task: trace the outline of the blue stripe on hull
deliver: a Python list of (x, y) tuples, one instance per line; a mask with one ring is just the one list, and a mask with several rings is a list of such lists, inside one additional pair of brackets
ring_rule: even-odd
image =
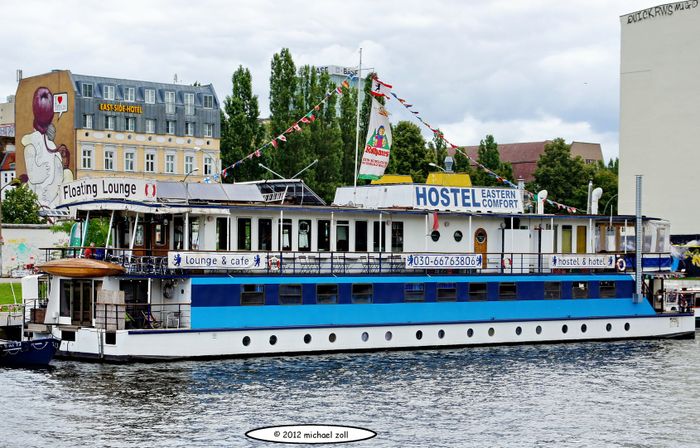
[(578, 300), (539, 300), (490, 302), (462, 302), (326, 305), (234, 306), (192, 307), (192, 329), (210, 329), (322, 326), (394, 325), (443, 322), (539, 320), (636, 316), (653, 316), (657, 314), (646, 300), (636, 304), (630, 299), (582, 299)]

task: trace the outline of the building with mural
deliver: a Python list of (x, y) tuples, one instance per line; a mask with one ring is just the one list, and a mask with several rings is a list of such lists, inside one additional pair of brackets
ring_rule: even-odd
[(55, 70), (49, 73), (20, 79), (15, 99), (16, 173), (38, 196), (43, 205), (53, 207), (57, 202), (60, 184), (77, 179), (95, 177), (143, 177), (151, 179), (200, 181), (220, 172), (220, 121), (219, 102), (212, 85), (194, 86), (91, 76), (74, 74), (67, 70)]
[(697, 169), (700, 156), (697, 146), (700, 139), (700, 86), (700, 58), (698, 54), (698, 38), (700, 27), (700, 8), (698, 0), (692, 0), (655, 6), (621, 16), (620, 119), (619, 213), (633, 213), (635, 209), (635, 175), (643, 175), (642, 206), (645, 215), (662, 217), (671, 221), (671, 233), (677, 242), (700, 238), (700, 211), (692, 199), (698, 191)]

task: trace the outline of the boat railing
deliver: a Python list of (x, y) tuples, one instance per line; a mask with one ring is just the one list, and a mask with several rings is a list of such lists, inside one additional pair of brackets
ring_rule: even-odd
[(189, 303), (162, 303), (158, 304), (140, 303), (114, 304), (97, 302), (95, 312), (95, 328), (104, 329), (108, 331), (141, 329), (190, 329), (191, 306)]
[[(228, 265), (215, 268), (208, 266), (198, 266), (180, 267), (171, 261), (170, 266), (166, 255), (141, 255), (142, 250), (114, 249), (93, 249), (95, 257), (124, 267), (128, 276), (175, 277), (217, 273), (228, 274), (234, 273), (275, 275), (338, 275), (419, 273), (442, 274), (540, 274), (590, 271), (601, 272), (633, 272), (635, 267), (634, 253), (612, 253), (564, 254), (568, 258), (574, 257), (582, 260), (587, 257), (605, 260), (605, 266), (588, 267), (584, 264), (571, 267), (562, 267), (553, 260), (562, 254), (505, 252), (474, 254), (419, 252), (352, 252), (238, 251), (192, 251), (198, 257), (240, 256), (258, 257), (256, 266), (242, 269)], [(644, 272), (666, 272), (670, 270), (671, 260), (669, 253), (646, 253), (643, 257)], [(80, 247), (46, 248), (46, 260), (77, 257), (83, 252)], [(190, 251), (169, 252), (173, 259), (177, 255), (186, 256)], [(428, 259), (432, 265), (416, 264), (410, 261)]]

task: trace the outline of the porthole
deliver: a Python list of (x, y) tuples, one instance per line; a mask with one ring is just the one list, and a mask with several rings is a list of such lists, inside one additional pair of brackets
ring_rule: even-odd
[(85, 132), (85, 136), (88, 137), (89, 136), (89, 132)]
[(417, 340), (421, 340), (423, 336), (423, 334), (421, 330), (418, 330), (416, 333), (416, 338)]
[(443, 339), (445, 335), (445, 331), (441, 329), (438, 331), (438, 335), (439, 339)]
[(609, 322), (606, 326), (606, 331), (610, 332), (612, 330), (612, 326)]
[(387, 331), (385, 334), (385, 340), (390, 342), (393, 336), (391, 331)]
[(311, 342), (312, 338), (310, 334), (306, 334), (304, 337), (304, 341), (307, 345), (308, 344)]
[(367, 342), (369, 338), (369, 334), (367, 332), (363, 332), (361, 337), (363, 342)]
[(565, 323), (562, 327), (562, 333), (566, 334), (568, 331), (568, 327)]
[(249, 336), (245, 336), (242, 340), (242, 344), (245, 346), (249, 346), (251, 341), (250, 337)]
[(582, 324), (581, 327), (581, 331), (582, 333), (586, 333), (587, 329), (587, 325), (586, 324)]
[(630, 329), (630, 325), (629, 323), (625, 323), (624, 327), (625, 331), (629, 331)]
[(472, 337), (474, 333), (473, 328), (472, 330), (471, 328), (467, 330), (467, 335), (470, 339)]
[(491, 327), (492, 328), (489, 328), (488, 332), (489, 336), (494, 336), (495, 332), (495, 329)]
[(336, 334), (334, 333), (330, 333), (329, 336), (329, 342), (334, 343), (336, 340)]
[(460, 242), (462, 240), (463, 236), (462, 232), (458, 230), (454, 232), (454, 238), (456, 242)]
[(522, 333), (522, 328), (519, 326), (518, 326), (515, 331), (516, 335), (521, 335)]
[(538, 325), (536, 328), (536, 332), (538, 335), (542, 333), (542, 327)]
[(275, 335), (271, 335), (269, 341), (270, 345), (275, 345), (277, 341), (277, 336)]
[(433, 230), (430, 235), (432, 240), (432, 241), (437, 242), (440, 238), (440, 232), (436, 230)]

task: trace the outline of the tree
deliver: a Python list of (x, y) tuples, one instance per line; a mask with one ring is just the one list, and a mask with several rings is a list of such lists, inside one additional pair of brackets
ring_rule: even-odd
[[(588, 182), (592, 173), (579, 156), (572, 159), (570, 147), (563, 139), (558, 138), (546, 144), (544, 152), (540, 157), (534, 174), (535, 182), (528, 187), (537, 191), (544, 189), (548, 191), (548, 198), (554, 201), (585, 210), (587, 205)], [(549, 206), (546, 207), (555, 212), (559, 211)]]
[[(498, 146), (493, 136), (489, 134), (483, 139), (480, 142), (477, 161), (501, 177), (505, 178), (512, 181), (513, 177), (512, 166), (508, 163), (501, 161)], [(484, 186), (503, 186), (503, 184), (494, 177), (482, 169), (477, 169), (473, 176), (475, 185)]]
[(2, 219), (4, 223), (23, 224), (38, 224), (43, 222), (38, 213), (40, 209), (37, 195), (25, 185), (22, 185), (6, 191), (6, 195), (2, 202)]
[[(339, 125), (341, 133), (342, 146), (341, 178), (343, 184), (350, 185), (354, 184), (356, 147), (356, 138), (357, 96), (358, 92), (357, 88), (347, 88), (343, 87), (343, 94), (340, 99), (340, 110)], [(359, 136), (359, 144), (360, 150), (364, 147), (363, 143), (364, 137), (361, 133)]]
[[(258, 97), (252, 93), (252, 79), (249, 69), (240, 66), (232, 75), (232, 93), (225, 98), (224, 105), (224, 110), (221, 114), (221, 152), (223, 165), (228, 166), (243, 158), (257, 149), (263, 141), (264, 135), (264, 129), (259, 122)], [(226, 181), (233, 181), (258, 180), (262, 173), (257, 163), (243, 163), (227, 173)]]
[[(298, 105), (303, 103), (303, 93), (297, 87), (298, 80), (295, 65), (289, 49), (284, 48), (278, 53), (274, 54), (271, 63), (270, 90), (270, 131), (273, 138), (285, 132), (299, 116), (302, 112), (298, 109)], [(270, 149), (266, 158), (272, 169), (286, 176), (291, 176), (303, 168), (307, 163), (308, 159), (300, 134), (295, 132), (284, 136), (287, 142), (279, 142), (279, 149)]]
[[(433, 140), (430, 142), (428, 142), (428, 148), (429, 152), (432, 152), (432, 157), (436, 165), (443, 167), (445, 158), (447, 156), (446, 141), (441, 137), (442, 133), (438, 128), (436, 133), (434, 133)], [(453, 164), (453, 170), (456, 171), (456, 168)]]
[(414, 182), (420, 183), (425, 182), (428, 173), (431, 168), (428, 163), (434, 159), (434, 152), (426, 150), (426, 143), (418, 126), (408, 121), (399, 121), (392, 129), (393, 140), (392, 144), (390, 160), (386, 172), (392, 174), (412, 175)]

